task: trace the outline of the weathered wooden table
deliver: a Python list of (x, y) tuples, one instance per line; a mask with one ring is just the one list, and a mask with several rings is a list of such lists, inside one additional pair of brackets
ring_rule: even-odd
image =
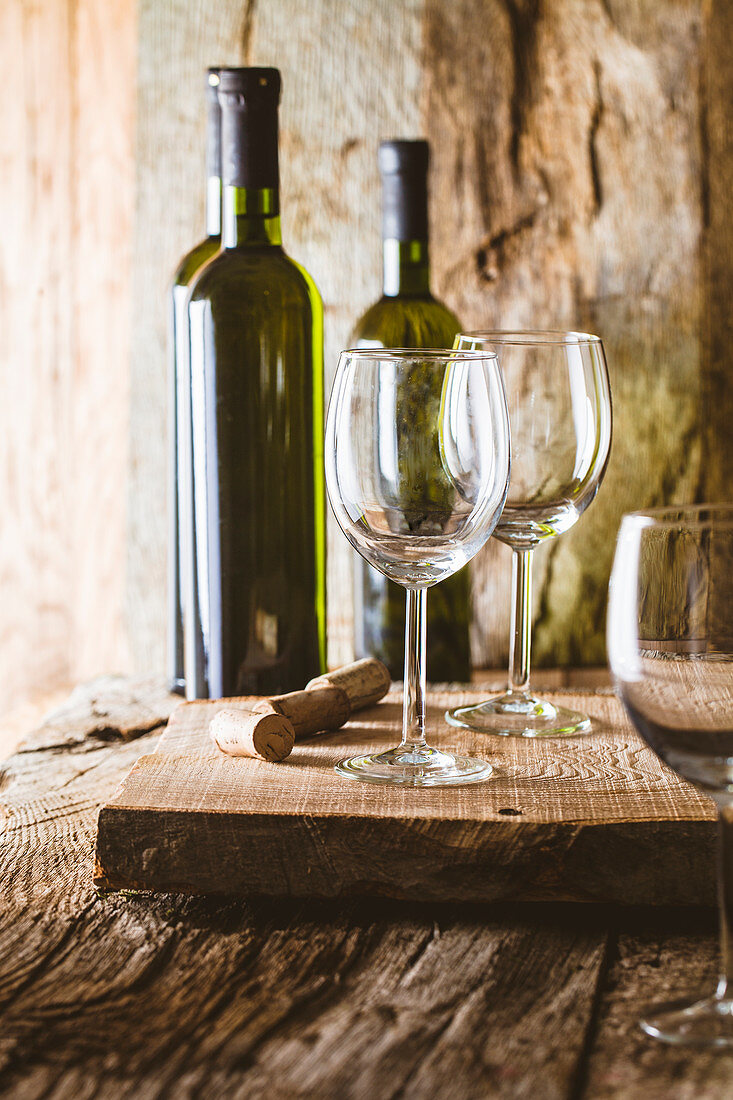
[(635, 1022), (645, 1002), (712, 987), (716, 969), (715, 916), (711, 910), (609, 909), (583, 905), (440, 906), (361, 900), (353, 902), (255, 902), (94, 892), (91, 879), (97, 810), (143, 750), (149, 752), (174, 702), (158, 685), (108, 678), (84, 689), (21, 746), (3, 767), (2, 909), (0, 913), (0, 1092), (11, 1097), (128, 1097), (365, 1098), (618, 1098), (720, 1098), (733, 1096), (733, 1056), (674, 1050), (645, 1039)]

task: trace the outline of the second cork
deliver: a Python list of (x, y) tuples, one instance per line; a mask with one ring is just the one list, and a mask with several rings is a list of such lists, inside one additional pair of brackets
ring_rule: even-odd
[(385, 665), (375, 658), (367, 658), (342, 667), (310, 681), (303, 690), (265, 698), (248, 709), (224, 707), (210, 722), (210, 735), (221, 751), (229, 755), (253, 757), (271, 762), (283, 761), (292, 751), (295, 741), (340, 728), (354, 711), (375, 704), (385, 696), (390, 686), (390, 675)]

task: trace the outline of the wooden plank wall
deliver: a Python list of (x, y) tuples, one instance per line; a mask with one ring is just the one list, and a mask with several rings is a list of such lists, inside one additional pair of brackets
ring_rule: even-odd
[[(583, 329), (602, 335), (609, 361), (615, 416), (613, 451), (605, 481), (594, 504), (572, 531), (536, 552), (535, 658), (561, 664), (601, 663), (607, 583), (619, 519), (624, 512), (654, 503), (693, 499), (700, 475), (701, 249), (699, 46), (701, 11), (695, 0), (672, 0), (664, 4), (627, 0), (514, 4), (500, 0), (463, 0), (447, 5), (435, 1), (427, 9), (429, 121), (443, 147), (436, 190), (447, 212), (435, 220), (439, 289), (453, 292), (458, 311), (471, 326)], [(479, 650), (491, 662), (499, 663), (496, 608), (507, 609), (509, 551), (491, 542), (476, 567)], [(453, 56), (466, 59), (458, 73), (439, 59)], [(457, 181), (463, 202), (448, 202)]]
[(717, 0), (711, 4), (704, 26), (703, 61), (701, 71), (704, 105), (701, 132), (704, 153), (701, 178), (701, 196), (705, 229), (704, 241), (703, 318), (703, 413), (706, 429), (703, 434), (703, 497), (713, 500), (733, 500), (733, 309), (731, 286), (733, 279), (733, 110), (733, 4)]
[[(328, 379), (354, 320), (380, 290), (379, 191), (374, 152), (380, 137), (425, 135), (433, 142), (432, 214), (434, 287), (470, 325), (578, 326), (598, 331), (607, 342), (617, 430), (609, 472), (597, 500), (577, 528), (537, 554), (535, 657), (542, 663), (602, 663), (606, 582), (620, 513), (651, 503), (731, 496), (731, 179), (733, 163), (729, 126), (733, 81), (731, 7), (723, 0), (384, 0), (138, 0), (48, 0), (6, 0), (0, 7), (0, 54), (7, 83), (17, 90), (4, 107), (0, 148), (0, 202), (7, 213), (0, 241), (0, 469), (0, 659), (7, 701), (105, 669), (163, 669), (165, 623), (166, 350), (165, 289), (177, 257), (201, 235), (203, 220), (203, 69), (211, 63), (277, 64), (284, 73), (282, 152), (285, 245), (313, 272), (326, 300)], [(475, 562), (475, 663), (495, 666), (505, 660), (510, 555), (491, 543)], [(349, 656), (351, 563), (343, 537), (330, 531), (331, 660)]]
[(0, 53), (5, 90), (0, 147), (0, 208), (3, 212), (0, 257), (0, 654), (2, 709), (106, 668), (126, 670), (130, 662), (124, 619), (129, 360), (131, 235), (134, 187), (133, 138), (136, 33), (134, 0), (4, 0), (0, 7)]
[[(310, 268), (326, 300), (328, 378), (353, 321), (379, 290), (379, 191), (374, 152), (380, 137), (426, 135), (433, 145), (432, 207), (434, 287), (470, 326), (584, 327), (605, 337), (617, 420), (612, 460), (599, 497), (576, 528), (537, 554), (535, 656), (540, 663), (602, 663), (607, 581), (620, 514), (655, 503), (726, 495), (725, 476), (709, 477), (703, 453), (724, 466), (730, 420), (718, 412), (731, 394), (731, 374), (725, 355), (731, 300), (729, 188), (712, 180), (711, 163), (729, 180), (733, 161), (725, 124), (733, 80), (726, 3), (697, 0), (450, 0), (271, 0), (267, 3), (222, 0), (215, 13), (201, 0), (141, 0), (140, 55), (133, 441), (137, 469), (132, 516), (130, 616), (138, 654), (147, 665), (160, 663), (163, 643), (164, 449), (159, 430), (164, 414), (163, 287), (179, 253), (201, 234), (203, 185), (201, 180), (202, 70), (218, 60), (278, 65), (284, 74), (282, 160), (285, 246)], [(510, 559), (506, 548), (490, 543), (474, 564), (475, 617), (474, 660), (479, 665), (498, 665), (506, 658)], [(331, 660), (349, 656), (350, 557), (344, 539), (330, 531)]]

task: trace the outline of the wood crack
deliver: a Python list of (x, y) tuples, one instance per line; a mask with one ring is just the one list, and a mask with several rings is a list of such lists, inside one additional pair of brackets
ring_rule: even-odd
[(537, 44), (537, 26), (539, 19), (541, 0), (505, 0), (511, 31), (511, 45), (514, 63), (514, 83), (510, 105), (511, 121), (510, 158), (516, 175), (519, 165), (520, 140), (526, 129), (527, 117), (533, 97), (533, 83), (537, 70), (538, 55)]
[[(284, 1029), (297, 1030), (302, 1023), (310, 1023), (317, 1015), (323, 1016), (330, 1006), (343, 996), (342, 989), (345, 977), (368, 958), (376, 929), (368, 927), (362, 936), (351, 937), (347, 934), (338, 947), (345, 952), (344, 957), (336, 960), (336, 967), (330, 968), (324, 960), (322, 974), (308, 976), (303, 986), (293, 991), (287, 1004), (252, 1040), (245, 1051), (232, 1062), (231, 1069), (241, 1072), (253, 1066), (257, 1060), (258, 1054), (276, 1034), (282, 1035)], [(353, 939), (353, 949), (349, 949), (349, 939)]]
[(534, 210), (521, 217), (511, 226), (496, 233), (487, 241), (480, 246), (475, 255), (476, 268), (480, 278), (488, 282), (495, 282), (510, 259), (509, 254), (514, 243), (519, 237), (534, 226), (538, 212)]
[(536, 615), (532, 619), (532, 632), (546, 618), (551, 618), (551, 606), (552, 585), (554, 566), (554, 560), (558, 552), (560, 541), (557, 538), (548, 549), (546, 556), (545, 577), (542, 587), (539, 607)]
[(402, 981), (409, 981), (412, 974), (419, 964), (426, 952), (436, 940), (440, 938), (440, 929), (438, 923), (434, 922), (432, 930), (428, 932), (422, 941), (418, 943), (406, 960), (405, 965), (405, 969)]
[(569, 1083), (568, 1100), (584, 1100), (586, 1094), (590, 1054), (598, 1033), (601, 1016), (601, 1010), (609, 973), (618, 953), (618, 930), (614, 927), (606, 932), (604, 947), (598, 970), (589, 1013), (587, 1019), (581, 1048), (578, 1055), (575, 1072)]
[(595, 82), (596, 96), (590, 122), (588, 138), (588, 154), (593, 193), (593, 206), (592, 215), (597, 216), (601, 209), (604, 198), (597, 144), (597, 136), (603, 117), (605, 109), (601, 85), (601, 64), (596, 60), (593, 65)]
[[(55, 962), (64, 951), (71, 940), (75, 940), (78, 930), (87, 916), (100, 901), (95, 893), (67, 923), (66, 927), (56, 941), (47, 948), (42, 955), (29, 970), (24, 978), (9, 991), (6, 997), (0, 997), (0, 1009), (4, 1009), (12, 1002), (17, 1001), (21, 994), (33, 984), (37, 976), (47, 974)], [(9, 1062), (2, 1066), (3, 1070), (10, 1067), (13, 1063)]]
[(703, 234), (710, 229), (711, 222), (710, 173), (710, 144), (707, 76), (705, 58), (700, 61), (699, 68), (698, 89), (699, 105), (700, 179), (700, 196)]
[(97, 760), (88, 767), (76, 772), (70, 776), (60, 784), (53, 789), (55, 793), (66, 788), (74, 782), (86, 775), (102, 764), (107, 763), (106, 759)]
[(654, 494), (649, 506), (662, 505), (671, 500), (675, 500), (678, 483), (685, 477), (690, 459), (690, 454), (694, 452), (695, 447), (700, 445), (699, 428), (697, 421), (693, 421), (677, 442), (675, 449), (677, 460), (673, 465), (667, 466), (663, 475), (658, 493)]
[(125, 741), (136, 740), (145, 735), (164, 728), (168, 722), (166, 717), (132, 727), (122, 727), (110, 724), (91, 730), (89, 736), (104, 742), (120, 740)]
[(240, 36), (241, 49), (243, 64), (248, 65), (252, 64), (252, 54), (254, 23), (257, 5), (257, 0), (246, 0), (244, 7)]
[(38, 745), (30, 745), (26, 747), (21, 746), (15, 751), (14, 756), (33, 756), (47, 753), (54, 754), (69, 754), (86, 753), (99, 751), (100, 746), (83, 742), (61, 741)]
[[(430, 1049), (435, 1050), (454, 1022), (457, 1003), (453, 1003), (445, 1012), (443, 1018), (438, 1027), (430, 1030)], [(412, 1065), (403, 1081), (396, 1091), (390, 1094), (390, 1100), (402, 1100), (405, 1096), (407, 1090), (423, 1068), (423, 1061), (414, 1060)], [(470, 992), (474, 992), (473, 988)]]

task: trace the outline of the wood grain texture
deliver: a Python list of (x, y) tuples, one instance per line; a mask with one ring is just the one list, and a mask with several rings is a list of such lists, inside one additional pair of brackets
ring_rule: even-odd
[(135, 667), (139, 673), (165, 669), (166, 613), (167, 496), (168, 352), (167, 346), (168, 290), (179, 259), (205, 235), (205, 69), (212, 66), (243, 63), (250, 4), (217, 3), (215, 10), (204, 0), (140, 0), (138, 7), (138, 46), (135, 215), (133, 249), (134, 260), (129, 463), (126, 481), (128, 513), (126, 620), (135, 649)]
[[(228, 0), (212, 6), (199, 0), (142, 0), (139, 19), (138, 166), (135, 315), (132, 422), (134, 467), (132, 471), (129, 618), (139, 668), (162, 667), (165, 632), (165, 440), (165, 291), (178, 257), (201, 235), (203, 223), (203, 72), (211, 63), (277, 65), (284, 75), (281, 114), (281, 178), (284, 246), (314, 277), (324, 299), (327, 386), (352, 325), (380, 289), (379, 183), (375, 160), (377, 139), (399, 133), (415, 137), (420, 131), (419, 101), (422, 41), (421, 0), (396, 5), (387, 0), (300, 0), (265, 4)], [(353, 658), (351, 599), (351, 552), (329, 516), (329, 662), (333, 667)]]
[[(700, 442), (707, 429), (700, 410), (701, 169), (699, 136), (700, 4), (694, 0), (639, 5), (637, 0), (558, 0), (550, 4), (504, 0), (462, 0), (448, 5), (436, 0), (427, 4), (427, 132), (440, 152), (434, 174), (433, 217), (438, 283), (468, 327), (580, 328), (601, 334), (608, 356), (615, 415), (614, 439), (609, 469), (596, 501), (573, 531), (542, 548), (535, 558), (534, 651), (537, 663), (586, 664), (604, 660), (603, 630), (607, 583), (621, 513), (650, 504), (693, 498), (700, 474)], [(475, 562), (476, 656), (487, 665), (505, 660), (508, 638), (510, 552), (491, 543)], [(724, 448), (726, 436), (719, 433), (710, 447)], [(721, 294), (731, 303), (730, 275)]]
[(73, 614), (73, 632), (67, 642), (72, 684), (100, 673), (130, 671), (130, 644), (125, 617), (127, 519), (126, 482), (129, 468), (132, 250), (135, 169), (134, 150), (136, 58), (136, 0), (75, 0), (73, 23), (75, 37), (72, 64), (74, 95), (74, 196), (70, 274), (73, 281), (74, 371), (69, 383), (70, 481), (66, 489), (72, 542), (72, 578), (67, 597)]
[[(285, 242), (312, 271), (327, 303), (327, 376), (356, 316), (379, 292), (379, 188), (374, 153), (380, 137), (427, 135), (433, 143), (432, 215), (435, 286), (467, 323), (577, 325), (597, 329), (607, 342), (616, 410), (616, 441), (606, 483), (579, 527), (542, 551), (537, 560), (535, 656), (538, 662), (603, 661), (602, 616), (615, 528), (621, 511), (646, 503), (731, 495), (731, 193), (731, 8), (720, 0), (671, 0), (663, 5), (624, 0), (557, 0), (543, 4), (505, 0), (414, 0), (398, 5), (382, 0), (221, 0), (214, 9), (200, 0), (140, 0), (93, 0), (6, 0), (0, 13), (0, 53), (13, 94), (3, 112), (0, 199), (10, 215), (0, 244), (1, 406), (0, 652), (7, 706), (104, 668), (162, 670), (165, 627), (165, 289), (177, 257), (201, 234), (203, 221), (203, 69), (209, 63), (279, 63), (284, 75), (282, 147)], [(490, 544), (474, 568), (474, 662), (501, 665), (506, 655), (509, 554)], [(330, 529), (331, 663), (351, 657), (351, 562), (346, 542)], [(136, 107), (134, 101), (136, 52), (141, 70)]]
[(718, 953), (717, 932), (713, 915), (703, 922), (698, 914), (654, 914), (622, 922), (615, 934), (603, 993), (598, 1007), (599, 1026), (591, 1045), (581, 1095), (594, 1100), (615, 1100), (643, 1096), (651, 1100), (725, 1100), (730, 1096), (733, 1077), (733, 1053), (677, 1049), (649, 1040), (638, 1026), (638, 1020), (650, 1004), (712, 994), (717, 983)]
[(133, 0), (38, 0), (8, 0), (0, 9), (0, 56), (9, 94), (2, 116), (3, 139), (0, 143), (0, 204), (6, 215), (0, 249), (0, 511), (3, 517), (0, 533), (0, 665), (3, 670), (3, 705), (9, 707), (109, 667), (124, 670), (128, 660), (123, 617), (125, 538), (125, 472), (127, 467), (130, 240), (132, 221), (135, 24)]
[(68, 695), (68, 690), (56, 689), (48, 692), (37, 692), (24, 702), (4, 712), (0, 718), (0, 761), (6, 759), (16, 748), (27, 732), (41, 725), (45, 716), (64, 702)]
[(226, 702), (184, 704), (176, 709), (154, 755), (142, 756), (120, 790), (99, 814), (96, 881), (101, 886), (201, 892), (305, 896), (381, 895), (420, 900), (494, 901), (506, 898), (600, 900), (624, 903), (689, 904), (713, 900), (715, 817), (713, 805), (662, 765), (632, 730), (614, 696), (551, 696), (589, 711), (597, 731), (588, 737), (535, 741), (487, 737), (449, 728), (442, 719), (446, 707), (481, 697), (448, 693), (429, 697), (428, 724), (433, 744), (489, 755), (496, 773), (488, 783), (460, 788), (418, 790), (349, 783), (334, 774), (333, 765), (346, 756), (388, 747), (399, 740), (401, 705), (395, 697), (354, 717), (343, 729), (297, 746), (281, 765), (223, 755), (210, 741), (208, 723)]
[(731, 425), (733, 421), (733, 374), (730, 350), (733, 345), (733, 310), (731, 306), (731, 257), (733, 253), (733, 138), (730, 121), (733, 110), (733, 6), (723, 0), (715, 0), (707, 5), (703, 31), (701, 76), (705, 99), (701, 123), (702, 162), (701, 194), (704, 226), (705, 307), (704, 329), (703, 410), (709, 428), (703, 436), (703, 458), (701, 496), (704, 500), (727, 501), (731, 499), (733, 479), (733, 447), (731, 443)]
[[(0, 776), (4, 834), (0, 863), (5, 892), (0, 914), (0, 1091), (15, 1098), (159, 1100), (179, 1096), (375, 1100), (401, 1095), (414, 1100), (543, 1097), (549, 1100), (724, 1097), (728, 1059), (695, 1052), (675, 1053), (637, 1037), (632, 1020), (641, 997), (704, 984), (714, 971), (712, 921), (693, 913), (680, 925), (659, 910), (644, 921), (631, 909), (618, 927), (610, 910), (587, 906), (447, 906), (366, 900), (349, 903), (233, 900), (95, 893), (91, 884), (95, 822), (99, 804), (108, 799), (138, 753), (151, 750), (174, 700), (153, 685), (118, 681), (91, 684), (85, 710), (82, 691), (52, 722), (64, 735), (40, 729), (5, 766)], [(107, 739), (100, 739), (99, 711), (108, 715)]]

